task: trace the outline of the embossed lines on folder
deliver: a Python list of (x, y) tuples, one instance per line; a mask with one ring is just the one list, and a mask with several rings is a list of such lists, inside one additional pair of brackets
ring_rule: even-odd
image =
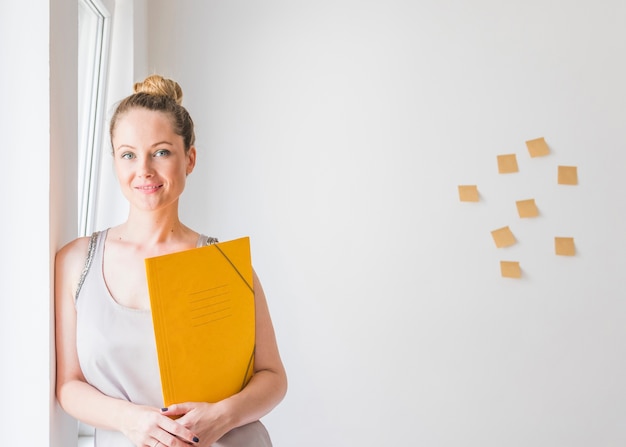
[(196, 292), (188, 295), (188, 303), (190, 312), (191, 326), (196, 327), (206, 325), (228, 318), (232, 316), (232, 300), (230, 290), (227, 284), (223, 284), (209, 289)]

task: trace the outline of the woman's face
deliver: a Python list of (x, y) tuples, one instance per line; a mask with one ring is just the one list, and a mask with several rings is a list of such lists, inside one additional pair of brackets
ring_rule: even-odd
[(150, 211), (178, 205), (178, 199), (185, 187), (186, 177), (194, 169), (196, 152), (193, 146), (185, 154), (183, 138), (174, 132), (169, 118), (165, 113), (135, 107), (118, 118), (112, 139), (115, 170), (123, 193), (132, 207), (142, 210)]

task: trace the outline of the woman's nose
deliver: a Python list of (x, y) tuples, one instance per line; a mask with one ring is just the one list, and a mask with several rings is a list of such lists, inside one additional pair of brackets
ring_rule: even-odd
[(140, 159), (140, 161), (138, 165), (138, 175), (142, 177), (148, 177), (152, 176), (154, 172), (153, 169), (152, 162), (152, 158), (150, 157), (145, 157)]

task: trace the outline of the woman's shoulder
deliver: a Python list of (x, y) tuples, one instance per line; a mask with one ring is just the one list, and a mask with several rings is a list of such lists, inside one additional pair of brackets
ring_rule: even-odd
[(90, 235), (83, 237), (79, 237), (67, 243), (57, 251), (55, 261), (55, 277), (61, 290), (67, 290), (67, 293), (74, 297), (78, 289), (78, 285), (81, 280), (81, 274), (84, 270), (89, 255), (90, 245), (92, 238)]
[(70, 254), (76, 251), (82, 251), (87, 249), (93, 236), (83, 236), (74, 239), (67, 243), (63, 246), (57, 251), (57, 255), (60, 254)]
[(57, 265), (61, 264), (68, 265), (84, 265), (87, 256), (89, 251), (89, 247), (92, 242), (94, 237), (98, 233), (94, 233), (94, 235), (79, 237), (67, 243), (56, 252), (56, 261)]

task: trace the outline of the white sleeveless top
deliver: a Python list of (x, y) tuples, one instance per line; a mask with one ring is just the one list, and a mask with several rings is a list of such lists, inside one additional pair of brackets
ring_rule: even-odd
[[(158, 362), (151, 314), (150, 310), (133, 309), (121, 305), (114, 300), (107, 288), (103, 274), (103, 256), (107, 230), (93, 234), (90, 245), (89, 255), (78, 288), (75, 300), (77, 316), (77, 349), (80, 365), (86, 381), (106, 395), (138, 404), (162, 408), (163, 402)], [(272, 446), (267, 432), (259, 421), (234, 430), (222, 438), (215, 446)], [(95, 447), (133, 447), (133, 443), (120, 432), (95, 429)], [(198, 241), (198, 247), (217, 242), (216, 239), (201, 235)], [(228, 438), (238, 439), (234, 443), (228, 442)]]

